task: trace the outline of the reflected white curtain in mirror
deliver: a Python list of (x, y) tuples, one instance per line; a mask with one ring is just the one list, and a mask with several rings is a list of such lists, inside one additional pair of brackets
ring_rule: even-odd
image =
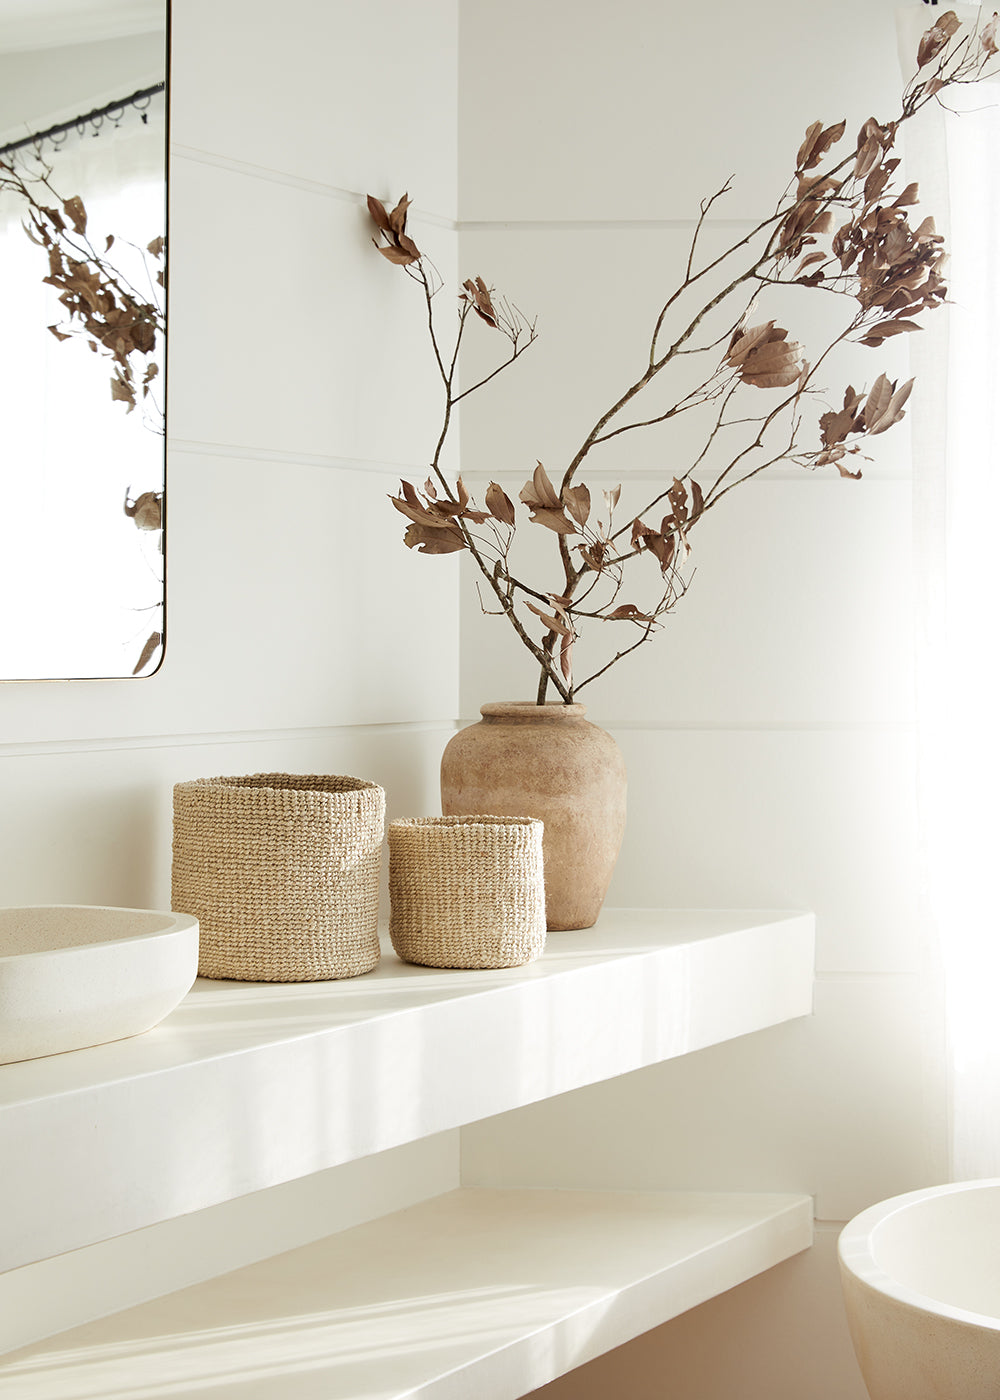
[[(55, 289), (42, 284), (47, 271), (46, 251), (31, 242), (24, 231), (25, 205), (11, 197), (0, 203), (0, 295), (5, 333), (0, 333), (0, 409), (3, 425), (0, 466), (0, 595), (5, 601), (0, 629), (0, 675), (11, 677), (101, 677), (130, 675), (151, 632), (162, 631), (162, 532), (138, 530), (123, 505), (145, 491), (163, 489), (162, 416), (111, 401), (112, 361), (90, 350), (83, 335), (60, 342), (47, 328), (64, 320)], [(43, 151), (53, 187), (64, 199), (81, 193), (88, 213), (88, 237), (103, 252), (106, 234), (114, 234), (113, 261), (137, 288), (149, 289), (149, 274), (139, 250), (164, 232), (164, 104), (162, 96), (153, 100), (144, 123), (136, 111), (127, 112), (118, 130), (106, 126), (98, 137), (71, 135), (61, 151)], [(162, 382), (153, 388), (162, 408)]]

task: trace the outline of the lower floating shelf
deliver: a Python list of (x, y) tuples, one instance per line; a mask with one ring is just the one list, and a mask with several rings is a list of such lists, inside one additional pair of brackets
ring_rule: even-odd
[(0, 1365), (0, 1392), (6, 1400), (126, 1400), (351, 1400), (512, 1400), (810, 1246), (813, 1204), (809, 1196), (462, 1189), (10, 1354)]

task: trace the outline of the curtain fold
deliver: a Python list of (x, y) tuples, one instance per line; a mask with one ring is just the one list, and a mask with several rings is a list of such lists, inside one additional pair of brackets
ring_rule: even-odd
[[(1000, 1175), (1000, 911), (996, 874), (1000, 865), (1000, 266), (1000, 81), (948, 93), (950, 111), (931, 106), (906, 130), (906, 153), (920, 184), (920, 215), (933, 214), (949, 251), (949, 305), (912, 338), (912, 362), (917, 381), (911, 417), (918, 600), (918, 719), (920, 742), (919, 787), (928, 888), (938, 930), (945, 983), (951, 1110), (951, 1176), (957, 1180)], [(934, 20), (916, 6), (899, 14), (901, 56), (911, 55), (906, 75), (912, 72), (917, 38)], [(959, 18), (974, 22), (979, 10), (957, 5)]]

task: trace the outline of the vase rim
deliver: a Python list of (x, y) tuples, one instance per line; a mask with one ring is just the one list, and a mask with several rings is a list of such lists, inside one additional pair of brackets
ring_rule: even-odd
[(486, 703), (480, 707), (480, 712), (484, 719), (503, 718), (535, 719), (542, 721), (553, 721), (561, 718), (570, 719), (582, 719), (586, 712), (586, 706), (578, 703), (565, 704), (561, 701), (547, 701), (540, 705), (533, 701), (501, 701)]

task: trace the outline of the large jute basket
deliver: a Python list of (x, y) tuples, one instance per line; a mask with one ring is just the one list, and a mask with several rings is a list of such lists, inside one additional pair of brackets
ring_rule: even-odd
[(377, 927), (381, 850), (384, 832), (385, 793), (377, 784), (349, 776), (263, 773), (246, 776), (205, 778), (177, 784), (174, 789), (172, 908), (198, 917), (201, 929), (199, 967), (201, 976), (248, 981), (289, 982), (353, 977), (372, 970), (380, 960)]
[(522, 965), (538, 957), (544, 948), (546, 933), (542, 847), (543, 822), (534, 819), (476, 815), (399, 820), (389, 823), (390, 936), (395, 951), (403, 960), (421, 965), (448, 968), (502, 968)]

